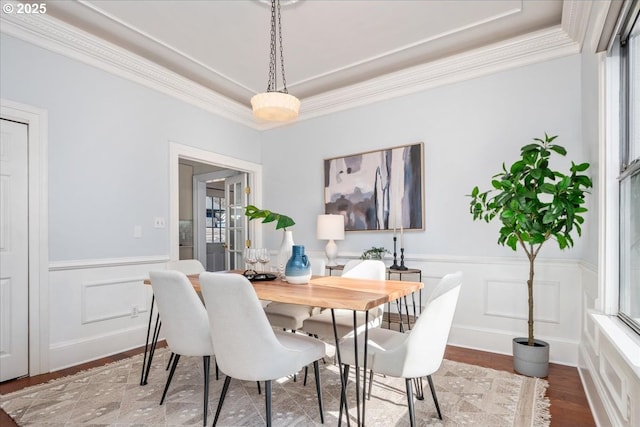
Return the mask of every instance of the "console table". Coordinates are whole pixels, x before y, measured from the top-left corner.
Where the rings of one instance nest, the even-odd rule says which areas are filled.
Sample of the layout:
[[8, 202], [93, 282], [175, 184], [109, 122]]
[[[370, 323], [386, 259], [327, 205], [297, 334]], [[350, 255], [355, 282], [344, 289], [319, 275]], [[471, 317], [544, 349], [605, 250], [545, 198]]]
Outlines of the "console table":
[[[391, 281], [392, 274], [398, 275], [398, 280], [403, 281], [403, 275], [418, 275], [418, 282], [422, 282], [422, 273], [421, 269], [410, 268], [403, 270], [392, 269], [387, 267], [386, 269], [387, 275], [387, 279]], [[422, 288], [419, 291], [419, 309], [416, 310], [415, 298], [414, 294], [411, 295], [412, 299], [414, 321], [422, 311]], [[400, 331], [404, 333], [404, 325], [401, 300], [397, 299], [396, 304], [400, 320]], [[338, 272], [342, 272], [344, 268], [343, 263], [338, 265], [325, 267], [329, 272], [329, 276], [332, 276], [334, 271]], [[411, 329], [411, 323], [409, 319], [409, 309], [405, 295], [404, 299], [405, 311], [408, 328]], [[387, 305], [388, 321], [388, 327], [391, 328], [390, 309], [390, 301]]]

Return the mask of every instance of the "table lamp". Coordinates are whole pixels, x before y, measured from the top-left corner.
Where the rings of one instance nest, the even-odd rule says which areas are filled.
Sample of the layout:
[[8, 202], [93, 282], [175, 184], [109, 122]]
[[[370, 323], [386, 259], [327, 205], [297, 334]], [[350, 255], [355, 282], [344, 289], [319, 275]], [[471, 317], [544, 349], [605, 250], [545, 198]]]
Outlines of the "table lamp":
[[344, 216], [342, 215], [322, 214], [324, 215], [318, 215], [317, 222], [317, 238], [321, 240], [329, 240], [325, 248], [325, 252], [328, 260], [326, 266], [335, 266], [336, 262], [335, 259], [337, 255], [337, 246], [334, 240], [344, 240]]

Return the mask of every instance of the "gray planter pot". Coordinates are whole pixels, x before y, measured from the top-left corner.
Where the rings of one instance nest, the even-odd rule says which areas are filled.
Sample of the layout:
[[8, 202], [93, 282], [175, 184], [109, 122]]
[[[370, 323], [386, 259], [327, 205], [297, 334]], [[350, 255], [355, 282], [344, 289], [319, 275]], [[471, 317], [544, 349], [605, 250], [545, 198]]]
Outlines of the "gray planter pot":
[[527, 337], [513, 338], [513, 359], [515, 371], [521, 374], [533, 377], [547, 377], [548, 373], [549, 353], [549, 344], [541, 340], [534, 339], [534, 346], [529, 346]]

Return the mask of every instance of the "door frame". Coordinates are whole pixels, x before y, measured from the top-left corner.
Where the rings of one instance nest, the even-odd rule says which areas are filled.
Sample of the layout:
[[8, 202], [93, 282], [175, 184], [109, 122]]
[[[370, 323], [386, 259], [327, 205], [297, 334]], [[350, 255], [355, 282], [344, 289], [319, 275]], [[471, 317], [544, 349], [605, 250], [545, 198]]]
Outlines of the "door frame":
[[49, 372], [49, 294], [48, 211], [48, 114], [47, 110], [34, 107], [5, 99], [0, 99], [0, 117], [28, 125], [28, 200], [29, 204], [28, 211], [28, 240], [29, 304], [29, 376]]
[[[178, 164], [180, 158], [213, 165], [246, 173], [248, 174], [248, 180], [254, 205], [262, 206], [262, 165], [255, 163], [231, 157], [194, 147], [181, 144], [173, 141], [169, 141], [169, 219], [168, 223], [169, 231], [169, 255], [171, 260], [179, 260], [179, 175]], [[262, 243], [262, 234], [260, 228], [250, 221], [249, 226], [252, 236], [255, 236], [256, 241]]]

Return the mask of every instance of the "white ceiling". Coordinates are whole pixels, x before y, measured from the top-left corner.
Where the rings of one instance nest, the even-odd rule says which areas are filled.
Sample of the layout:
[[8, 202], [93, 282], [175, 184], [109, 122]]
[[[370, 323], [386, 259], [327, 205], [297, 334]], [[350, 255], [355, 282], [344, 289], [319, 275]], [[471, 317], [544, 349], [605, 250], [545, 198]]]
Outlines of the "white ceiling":
[[[302, 101], [301, 118], [313, 116], [370, 102], [426, 88], [433, 81], [447, 82], [454, 75], [482, 69], [489, 72], [506, 67], [500, 63], [508, 62], [515, 66], [578, 52], [582, 42], [581, 17], [589, 14], [590, 2], [579, 0], [414, 0], [410, 1], [388, 0], [302, 0], [282, 7], [283, 45], [288, 90]], [[85, 49], [91, 63], [99, 56], [105, 61], [118, 61], [123, 56], [110, 47], [114, 45], [158, 65], [181, 81], [173, 85], [189, 92], [189, 96], [202, 98], [192, 102], [205, 106], [220, 101], [229, 104], [214, 111], [247, 122], [250, 118], [250, 97], [266, 89], [269, 55], [270, 5], [258, 0], [173, 1], [163, 0], [78, 0], [48, 1], [46, 17], [3, 16], [3, 31], [29, 39], [36, 28], [44, 36], [66, 44], [67, 54], [77, 57], [77, 50]], [[138, 75], [143, 66], [130, 58], [118, 69], [129, 68]], [[155, 68], [149, 75], [164, 86], [169, 77], [159, 77]], [[90, 47], [87, 36], [109, 42]], [[7, 18], [15, 25], [29, 28], [29, 33], [5, 23]], [[216, 99], [203, 99], [208, 89]], [[62, 26], [75, 29], [72, 37]], [[194, 82], [198, 85], [184, 89]]]

